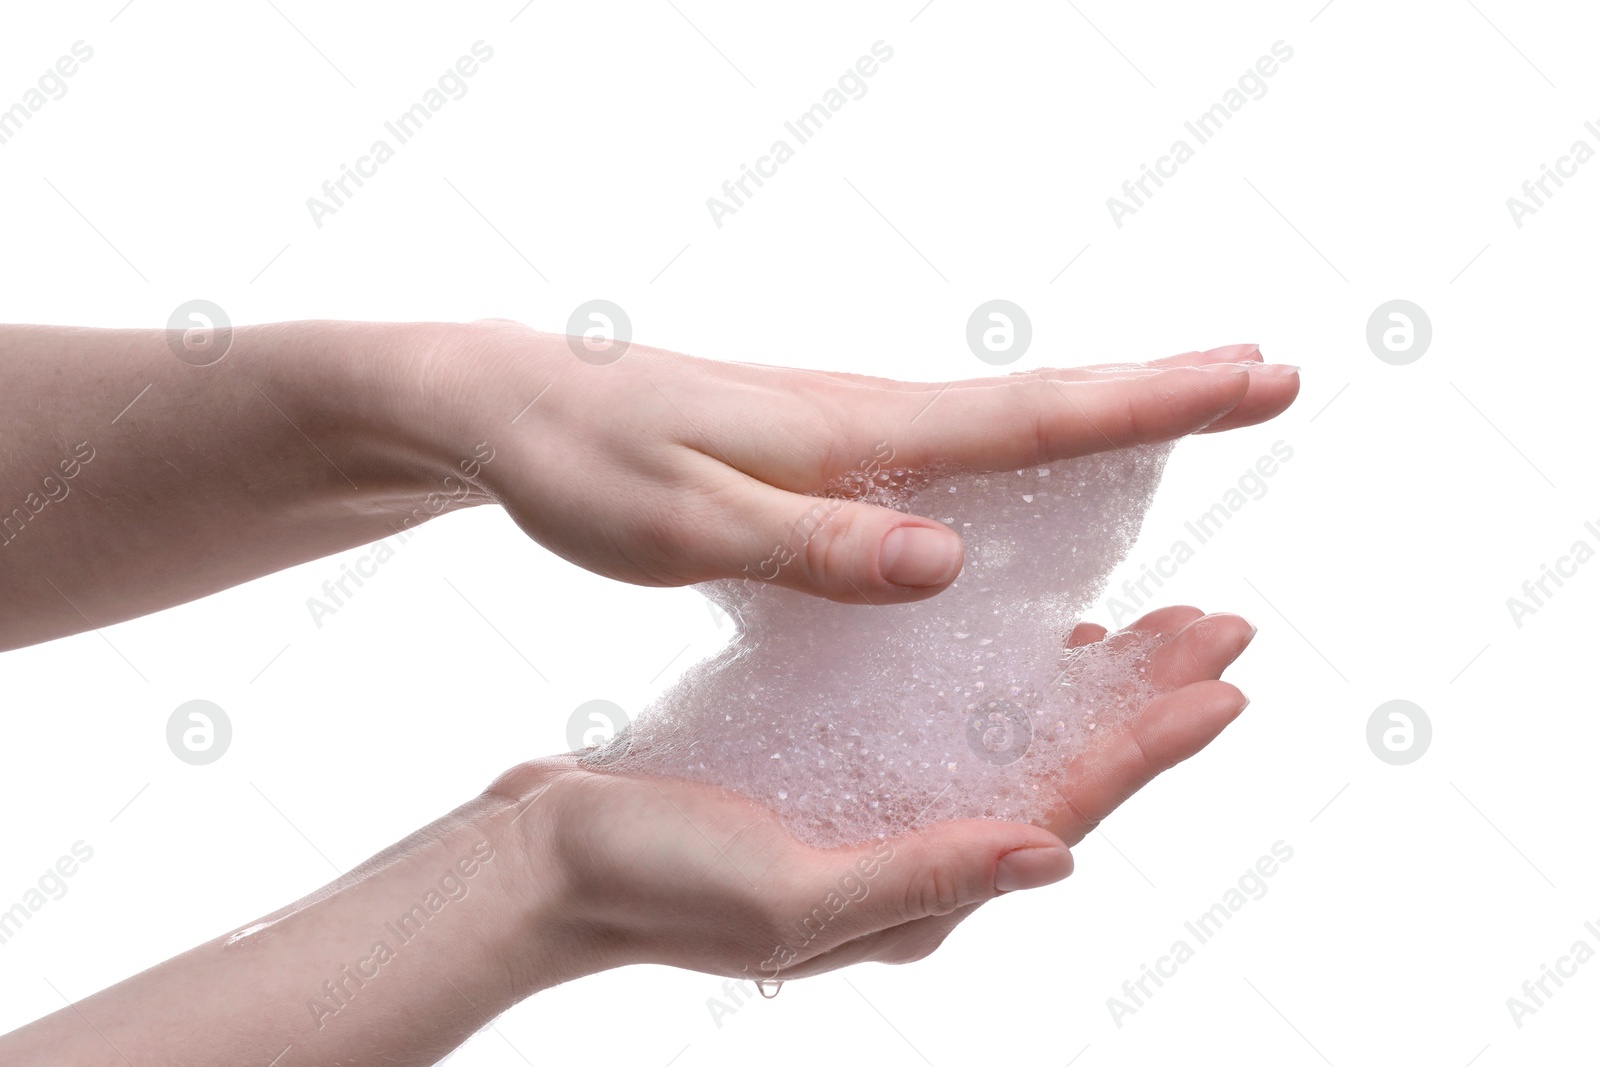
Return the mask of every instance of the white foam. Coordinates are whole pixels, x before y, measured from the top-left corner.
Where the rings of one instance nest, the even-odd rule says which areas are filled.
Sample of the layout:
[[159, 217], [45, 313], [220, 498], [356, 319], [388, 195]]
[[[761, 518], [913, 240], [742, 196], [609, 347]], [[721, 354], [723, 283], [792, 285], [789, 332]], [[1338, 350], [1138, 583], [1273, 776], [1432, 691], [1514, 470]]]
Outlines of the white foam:
[[985, 474], [928, 475], [899, 470], [841, 481], [829, 496], [861, 499], [945, 521], [965, 539], [965, 569], [951, 587], [925, 602], [883, 607], [838, 604], [758, 581], [719, 581], [700, 588], [735, 620], [736, 635], [721, 653], [694, 666], [616, 738], [582, 758], [597, 768], [681, 777], [725, 786], [770, 806], [796, 838], [821, 848], [903, 831], [918, 820], [982, 817], [1043, 823], [1058, 803], [1064, 765], [1137, 710], [1154, 695], [1141, 671], [1154, 639], [1139, 638], [1063, 652], [1063, 640], [1098, 596], [1135, 539], [1172, 447], [1169, 443], [1103, 453], [1034, 469]]

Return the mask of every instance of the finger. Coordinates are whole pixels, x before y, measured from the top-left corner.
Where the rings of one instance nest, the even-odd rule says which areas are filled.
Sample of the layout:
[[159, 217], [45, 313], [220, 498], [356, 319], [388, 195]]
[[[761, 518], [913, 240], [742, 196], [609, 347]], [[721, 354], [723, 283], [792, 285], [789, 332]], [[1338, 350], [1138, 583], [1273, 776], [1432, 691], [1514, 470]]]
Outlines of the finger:
[[1229, 412], [1198, 432], [1210, 433], [1258, 424], [1282, 412], [1297, 398], [1299, 387], [1298, 369], [1288, 365], [1264, 363], [1257, 345], [1233, 345], [1202, 352], [1189, 352], [1163, 358], [1147, 364], [1115, 365], [1082, 368], [1076, 379], [1113, 375], [1153, 373], [1168, 367], [1202, 367], [1215, 364], [1230, 363], [1245, 366], [1249, 373], [1249, 387], [1244, 398]]
[[1249, 371], [1250, 384], [1245, 396], [1233, 409], [1199, 432], [1213, 433], [1261, 423], [1279, 414], [1289, 406], [1298, 395], [1300, 382], [1297, 368], [1281, 364], [1250, 366]]
[[712, 536], [684, 545], [710, 576], [743, 577], [750, 588], [772, 584], [847, 603], [891, 604], [926, 599], [946, 587], [960, 572], [965, 552], [960, 537], [938, 521], [854, 501], [805, 496], [757, 483], [723, 495], [720, 520], [713, 525]]
[[914, 468], [941, 466], [970, 470], [1006, 470], [1134, 445], [1167, 440], [1198, 430], [1222, 417], [1245, 397], [1251, 374], [1241, 366], [1226, 364], [1213, 367], [1171, 367], [1157, 373], [1121, 378], [1067, 382], [1031, 376], [980, 388], [875, 397], [871, 407], [858, 409], [860, 421], [876, 425], [877, 437], [893, 447], [896, 465]]
[[1064, 643], [1066, 648], [1071, 649], [1099, 642], [1106, 637], [1107, 632], [1105, 627], [1098, 624], [1086, 622], [1080, 622], [1071, 630]]
[[1263, 359], [1258, 344], [1234, 344], [1215, 348], [1201, 352], [1192, 352], [1166, 357], [1153, 361], [1156, 365], [1195, 365], [1222, 362], [1247, 362], [1260, 363]]
[[[1108, 366], [1065, 371], [1045, 370], [1000, 381], [986, 380], [934, 387], [920, 386], [902, 395], [916, 404], [908, 419], [916, 422], [924, 412], [937, 412], [926, 434], [896, 437], [891, 426], [885, 425], [873, 448], [890, 447], [900, 466], [916, 466], [943, 461], [967, 469], [1003, 469], [1179, 437], [1187, 433], [1211, 433], [1263, 423], [1285, 411], [1299, 395], [1298, 368], [1261, 362], [1260, 354], [1220, 350], [1235, 358], [1215, 363], [1213, 353], [1184, 354], [1146, 365]], [[1215, 415], [1195, 416], [1200, 399], [1192, 395], [1173, 403], [1169, 384], [1174, 372], [1227, 378], [1243, 372], [1245, 389], [1231, 407], [1223, 405]], [[948, 444], [949, 453], [941, 457], [933, 445], [953, 421], [974, 420], [969, 426], [985, 426], [995, 403], [1003, 403], [1010, 418], [997, 424], [1001, 431], [1032, 435], [1033, 450], [1014, 438], [1009, 443], [988, 437], [955, 436]], [[1017, 390], [1031, 383], [1039, 395], [1022, 404], [996, 400], [996, 388]], [[844, 454], [829, 454], [831, 469], [842, 469]], [[1129, 399], [1119, 410], [1113, 397], [1125, 394]]]
[[1161, 635], [1174, 634], [1197, 619], [1201, 618], [1204, 614], [1199, 608], [1188, 605], [1174, 605], [1152, 610], [1117, 633], [1126, 634], [1137, 632], [1146, 635]]
[[[1143, 372], [1154, 373], [1170, 367], [1202, 367], [1215, 364], [1230, 363], [1249, 365], [1261, 364], [1263, 359], [1258, 346], [1253, 344], [1235, 344], [1202, 351], [1189, 351], [1138, 363], [1108, 363], [1064, 370], [1045, 369], [1031, 373], [1043, 376], [1075, 375], [1079, 377], [1103, 376]], [[1061, 380], [1073, 380], [1065, 377]]]
[[[1257, 345], [1232, 345], [1201, 352], [1188, 352], [1165, 357], [1142, 364], [1107, 364], [1076, 369], [1068, 380], [1159, 372], [1166, 367], [1202, 367], [1220, 364], [1242, 365], [1250, 373], [1250, 388], [1244, 400], [1230, 413], [1200, 432], [1210, 432], [1260, 422], [1288, 406], [1298, 393], [1298, 368], [1282, 364], [1266, 364]], [[1054, 376], [1063, 372], [1039, 371], [1040, 376]]]
[[1248, 701], [1236, 687], [1219, 680], [1204, 680], [1155, 698], [1127, 729], [1114, 734], [1073, 761], [1063, 772], [1062, 780], [1071, 784], [1061, 791], [1061, 805], [1052, 815], [1048, 825], [1069, 845], [1076, 844], [1118, 806], [1162, 772], [1200, 751], [1242, 712]]
[[1075, 367], [1043, 368], [1009, 374], [931, 383], [893, 379], [842, 371], [797, 371], [787, 368], [771, 368], [755, 364], [735, 364], [753, 370], [780, 370], [787, 376], [802, 373], [839, 382], [901, 392], [920, 392], [925, 394], [946, 389], [961, 389], [996, 385], [1026, 377], [1050, 377], [1063, 381], [1075, 381], [1110, 375], [1157, 371], [1159, 360], [1145, 363], [1108, 363]]
[[[866, 893], [839, 914], [835, 930], [850, 940], [934, 917], [948, 917], [1007, 892], [1039, 887], [1066, 878], [1072, 871], [1072, 854], [1050, 830], [1025, 824], [979, 819], [967, 819], [938, 823], [921, 830], [876, 843], [869, 852], [877, 861], [875, 877], [860, 879]], [[834, 889], [837, 878], [838, 860], [830, 856], [822, 865], [828, 877], [815, 879]]]
[[1228, 363], [1244, 365], [1249, 369], [1264, 362], [1259, 347], [1253, 344], [1235, 344], [1202, 351], [1189, 351], [1138, 363], [1107, 363], [1068, 369], [1043, 369], [1027, 373], [1041, 377], [1052, 377], [1065, 381], [1091, 378], [1156, 373], [1171, 367], [1200, 367]]
[[[1142, 638], [1173, 635], [1204, 615], [1197, 607], [1183, 605], [1160, 608], [1146, 614], [1124, 629], [1108, 634], [1103, 626], [1090, 623], [1080, 623], [1069, 637], [1068, 649], [1081, 645], [1105, 640], [1112, 648], [1125, 647]], [[1080, 629], [1085, 637], [1098, 632], [1099, 636], [1083, 642], [1070, 640], [1079, 635]]]
[[[1141, 362], [1111, 362], [1074, 367], [1055, 367], [1020, 373], [1041, 377], [1052, 377], [1062, 381], [1072, 381], [1111, 374], [1124, 374], [1143, 371], [1149, 372], [1172, 366], [1195, 366], [1224, 362], [1262, 362], [1259, 347], [1253, 344], [1236, 344], [1203, 351], [1191, 351]], [[929, 390], [929, 383], [911, 382], [841, 371], [809, 371], [804, 373], [822, 375], [842, 381], [904, 391]], [[949, 383], [950, 389], [1001, 383], [1013, 376], [999, 377], [992, 376]], [[733, 365], [760, 370], [781, 369], [785, 374], [802, 373], [782, 368], [771, 368], [761, 364], [742, 362]]]
[[[1179, 437], [1215, 422], [1247, 395], [1250, 371], [1231, 362], [1210, 367], [1169, 367], [1153, 372], [1065, 382], [1041, 375], [1023, 375], [966, 386], [924, 384], [912, 390], [895, 390], [819, 377], [781, 381], [748, 374], [716, 403], [716, 410], [700, 410], [711, 401], [682, 392], [671, 404], [684, 418], [682, 443], [774, 487], [801, 493], [818, 491], [848, 470], [901, 468], [988, 471], [1014, 469], [1069, 457]], [[725, 414], [735, 402], [739, 410], [759, 413], [730, 426]]]
[[1229, 614], [1205, 615], [1189, 623], [1151, 654], [1149, 677], [1159, 691], [1179, 689], [1193, 682], [1217, 678], [1245, 649], [1255, 634], [1255, 628], [1240, 616]]
[[1289, 406], [1297, 396], [1299, 387], [1297, 368], [1280, 364], [1265, 364], [1258, 345], [1241, 344], [1221, 347], [1204, 352], [1185, 353], [1153, 361], [1152, 366], [1194, 366], [1222, 362], [1233, 362], [1247, 365], [1250, 375], [1250, 385], [1244, 398], [1229, 412], [1199, 432], [1211, 433], [1257, 424], [1274, 416]]
[[1262, 358], [1258, 346], [1253, 344], [1235, 344], [1202, 351], [1194, 350], [1140, 362], [1104, 363], [1071, 368], [1044, 368], [1029, 372], [1018, 372], [1034, 376], [1067, 381], [1099, 377], [1122, 376], [1143, 373], [1156, 373], [1171, 367], [1201, 367], [1224, 363], [1247, 364], [1261, 364]]

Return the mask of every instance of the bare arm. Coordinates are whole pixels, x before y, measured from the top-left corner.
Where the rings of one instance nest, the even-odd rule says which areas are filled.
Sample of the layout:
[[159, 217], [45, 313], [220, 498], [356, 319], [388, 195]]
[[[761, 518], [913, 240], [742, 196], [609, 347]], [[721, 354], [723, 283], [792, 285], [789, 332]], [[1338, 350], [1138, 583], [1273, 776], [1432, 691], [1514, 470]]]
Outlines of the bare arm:
[[[667, 964], [725, 977], [718, 991], [733, 999], [755, 996], [754, 980], [801, 978], [863, 961], [907, 963], [928, 956], [977, 907], [1007, 893], [1048, 885], [1070, 875], [1073, 846], [1151, 778], [1204, 747], [1243, 710], [1244, 696], [1218, 677], [1249, 642], [1253, 630], [1239, 617], [1172, 607], [1149, 614], [1131, 628], [1172, 634], [1144, 666], [1161, 691], [1135, 719], [1060, 770], [1059, 807], [1045, 827], [985, 820], [941, 821], [898, 837], [835, 850], [803, 847], [760, 805], [706, 784], [591, 772], [567, 755], [508, 770], [488, 791], [296, 904], [243, 926], [0, 1039], [0, 1062], [19, 1067], [112, 1067], [123, 1064], [332, 1064], [407, 1067], [435, 1062], [519, 999], [581, 975], [631, 963]], [[1073, 646], [1102, 640], [1104, 628], [1084, 623], [1068, 639]]]
[[523, 996], [597, 967], [554, 906], [563, 888], [559, 872], [534, 856], [513, 798], [488, 792], [393, 846], [307, 898], [189, 951], [1, 1038], [0, 1059], [9, 1064], [72, 1067], [118, 1064], [431, 1064]]
[[634, 344], [612, 363], [580, 359], [569, 339], [494, 320], [464, 325], [301, 322], [235, 328], [224, 357], [204, 367], [177, 358], [167, 331], [0, 326], [0, 603], [0, 650], [109, 625], [346, 548], [366, 544], [460, 506], [495, 501], [550, 550], [603, 575], [654, 586], [751, 575], [837, 600], [891, 603], [933, 596], [960, 573], [961, 539], [937, 521], [850, 501], [820, 524], [802, 521], [832, 478], [869, 462], [912, 468], [937, 464], [996, 470], [1261, 421], [1288, 407], [1299, 386], [1292, 368], [1263, 364], [1254, 345], [1190, 353], [1153, 362], [925, 384], [698, 359]]
[[[9, 608], [0, 624], [0, 648], [10, 648], [116, 622], [201, 596], [279, 569], [378, 539], [430, 515], [429, 493], [450, 494], [449, 506], [459, 506], [469, 486], [419, 439], [426, 424], [400, 402], [427, 393], [429, 327], [309, 322], [239, 328], [224, 359], [204, 368], [181, 362], [169, 349], [164, 331], [13, 326], [0, 328], [0, 422], [5, 428], [0, 458], [0, 598]], [[455, 448], [470, 460], [474, 441]]]

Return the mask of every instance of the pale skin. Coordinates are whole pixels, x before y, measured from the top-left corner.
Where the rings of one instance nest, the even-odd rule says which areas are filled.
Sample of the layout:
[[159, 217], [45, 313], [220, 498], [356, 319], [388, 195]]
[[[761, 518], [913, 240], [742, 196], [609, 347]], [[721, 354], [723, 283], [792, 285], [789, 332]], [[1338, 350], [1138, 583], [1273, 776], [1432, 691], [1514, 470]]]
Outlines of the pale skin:
[[[1286, 409], [1299, 389], [1294, 369], [1264, 364], [1252, 345], [1153, 361], [930, 385], [703, 360], [635, 345], [610, 366], [577, 360], [565, 339], [497, 320], [466, 325], [307, 322], [238, 328], [225, 359], [203, 369], [176, 360], [160, 331], [0, 327], [1, 520], [8, 516], [0, 558], [0, 648], [15, 648], [146, 614], [291, 565], [371, 542], [464, 505], [499, 504], [540, 544], [595, 573], [650, 586], [743, 576], [787, 543], [794, 549], [772, 581], [840, 601], [885, 604], [934, 596], [960, 572], [960, 540], [936, 521], [850, 502], [800, 545], [791, 530], [829, 480], [889, 441], [898, 465], [1010, 469], [1131, 444], [1256, 424]], [[590, 772], [565, 755], [511, 768], [479, 796], [310, 896], [0, 1038], [0, 1062], [74, 1065], [135, 1063], [431, 1064], [517, 1001], [552, 985], [627, 963], [657, 962], [735, 978], [799, 978], [862, 961], [906, 962], [926, 956], [975, 908], [996, 896], [1061, 880], [1073, 870], [1070, 848], [1151, 778], [1204, 748], [1246, 705], [1242, 693], [1219, 677], [1254, 635], [1240, 617], [1175, 606], [1144, 616], [1133, 627], [1171, 634], [1148, 663], [1160, 694], [1130, 724], [1060, 771], [1057, 808], [1045, 827], [929, 815], [895, 840], [827, 851], [800, 846], [760, 805], [702, 784]], [[853, 871], [863, 889], [809, 939], [795, 929]], [[386, 929], [442, 884], [449, 891], [405, 939]], [[1071, 645], [1117, 638], [1088, 622], [1063, 637]]]

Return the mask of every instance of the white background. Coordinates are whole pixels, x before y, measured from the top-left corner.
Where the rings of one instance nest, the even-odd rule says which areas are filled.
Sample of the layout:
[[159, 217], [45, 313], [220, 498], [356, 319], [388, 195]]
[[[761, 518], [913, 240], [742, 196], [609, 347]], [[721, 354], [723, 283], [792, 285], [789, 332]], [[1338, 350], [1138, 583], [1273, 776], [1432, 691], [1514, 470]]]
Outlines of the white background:
[[[1034, 344], [1016, 368], [1155, 356], [1240, 341], [1304, 368], [1301, 400], [1275, 423], [1182, 445], [1127, 568], [1152, 560], [1280, 439], [1294, 456], [1162, 592], [1165, 601], [1244, 613], [1262, 632], [1229, 675], [1254, 702], [1215, 745], [1141, 794], [1081, 846], [1071, 880], [987, 906], [926, 963], [807, 979], [714, 1023], [714, 978], [646, 967], [600, 975], [533, 997], [463, 1048], [455, 1063], [1037, 1062], [1510, 1065], [1590, 1057], [1600, 962], [1589, 964], [1519, 1029], [1505, 1002], [1600, 919], [1592, 826], [1597, 731], [1589, 682], [1600, 566], [1588, 566], [1517, 627], [1505, 602], [1600, 519], [1590, 474], [1598, 162], [1582, 169], [1519, 229], [1505, 203], [1600, 118], [1594, 15], [1577, 5], [1339, 0], [1297, 3], [740, 5], [684, 0], [623, 4], [341, 5], [100, 0], [80, 5], [9, 5], [0, 22], [0, 106], [8, 106], [80, 38], [95, 55], [0, 152], [0, 315], [11, 321], [157, 327], [186, 299], [215, 300], [236, 321], [509, 317], [557, 331], [580, 302], [602, 296], [628, 309], [637, 341], [710, 356], [935, 380], [987, 374], [963, 340], [977, 303], [1003, 296], [1031, 314]], [[634, 711], [725, 636], [695, 592], [638, 590], [583, 573], [527, 542], [501, 513], [479, 509], [429, 525], [319, 629], [305, 605], [342, 561], [326, 558], [165, 613], [2, 657], [0, 908], [12, 904], [78, 839], [95, 855], [0, 953], [0, 1031], [12, 1028], [282, 905], [457, 804], [519, 759], [563, 749], [569, 711], [599, 697]], [[481, 38], [495, 56], [344, 208], [316, 228], [304, 203]], [[704, 204], [881, 39], [895, 52], [855, 99], [719, 229]], [[1294, 57], [1146, 206], [1116, 227], [1105, 203], [1281, 39]], [[1115, 1024], [1106, 1004], [1280, 839], [1294, 858], [1139, 1011]], [[167, 716], [194, 697], [224, 706], [236, 733], [220, 762], [193, 768], [166, 749]], [[1420, 761], [1391, 767], [1367, 749], [1367, 717], [1393, 697], [1424, 707], [1435, 737]], [[1381, 363], [1364, 340], [1373, 308], [1402, 297], [1432, 318], [1433, 345], [1409, 366]]]

